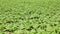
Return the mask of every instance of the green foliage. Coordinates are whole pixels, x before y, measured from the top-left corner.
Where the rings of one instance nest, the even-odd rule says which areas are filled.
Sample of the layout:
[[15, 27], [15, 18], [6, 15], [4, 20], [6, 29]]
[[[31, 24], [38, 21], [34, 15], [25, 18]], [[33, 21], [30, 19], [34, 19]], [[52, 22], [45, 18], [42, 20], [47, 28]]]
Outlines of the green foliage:
[[8, 34], [6, 33], [10, 34], [8, 33], [13, 34], [60, 34], [60, 0], [0, 0], [0, 34]]

